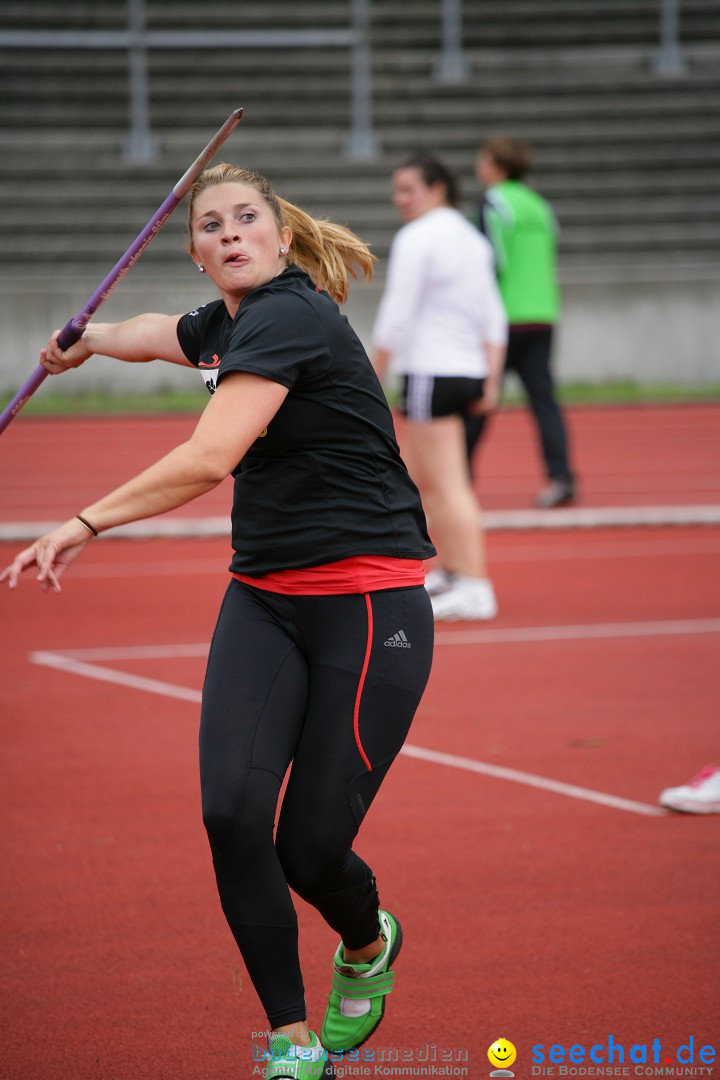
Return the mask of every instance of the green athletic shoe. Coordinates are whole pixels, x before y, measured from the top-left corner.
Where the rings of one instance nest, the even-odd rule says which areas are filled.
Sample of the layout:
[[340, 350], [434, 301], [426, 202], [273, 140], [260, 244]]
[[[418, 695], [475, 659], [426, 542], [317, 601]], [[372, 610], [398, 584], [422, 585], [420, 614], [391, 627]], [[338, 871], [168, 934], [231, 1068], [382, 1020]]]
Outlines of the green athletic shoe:
[[334, 1080], [336, 1074], [333, 1065], [328, 1059], [328, 1053], [321, 1044], [315, 1032], [310, 1032], [312, 1043], [306, 1047], [295, 1045], [289, 1037], [283, 1034], [271, 1034], [268, 1039], [267, 1062], [265, 1076], [266, 1080], [330, 1080]]
[[334, 968], [331, 993], [321, 1032], [322, 1044], [332, 1052], [354, 1050], [366, 1042], [380, 1023], [384, 1014], [386, 996], [393, 988], [394, 972], [390, 969], [402, 946], [402, 930], [400, 924], [390, 913], [380, 910], [379, 915], [381, 935], [385, 942], [385, 950], [370, 964], [349, 964], [345, 962], [342, 941], [338, 947], [334, 959]]

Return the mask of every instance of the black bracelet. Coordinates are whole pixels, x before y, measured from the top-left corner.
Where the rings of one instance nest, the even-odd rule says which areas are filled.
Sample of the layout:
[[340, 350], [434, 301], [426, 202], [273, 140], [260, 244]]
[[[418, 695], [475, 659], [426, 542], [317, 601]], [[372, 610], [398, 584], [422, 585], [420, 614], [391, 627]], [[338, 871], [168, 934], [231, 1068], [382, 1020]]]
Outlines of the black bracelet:
[[79, 514], [75, 514], [76, 518], [96, 537], [100, 534], [98, 531], [92, 524]]

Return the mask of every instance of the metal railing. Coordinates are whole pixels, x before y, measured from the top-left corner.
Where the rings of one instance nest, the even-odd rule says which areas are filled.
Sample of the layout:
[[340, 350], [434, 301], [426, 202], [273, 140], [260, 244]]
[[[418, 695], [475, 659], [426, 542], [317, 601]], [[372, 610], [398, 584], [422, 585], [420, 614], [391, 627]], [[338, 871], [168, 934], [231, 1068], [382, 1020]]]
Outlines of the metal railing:
[[[441, 0], [441, 51], [435, 66], [435, 77], [444, 82], [461, 82], [468, 76], [468, 69], [463, 50], [462, 37], [462, 0]], [[658, 48], [653, 58], [652, 69], [656, 75], [668, 77], [683, 76], [688, 68], [680, 45], [679, 18], [680, 0], [659, 0], [660, 31]]]
[[[156, 49], [257, 48], [347, 48], [351, 55], [350, 128], [344, 144], [344, 155], [354, 160], [372, 160], [381, 149], [373, 125], [372, 63], [370, 36], [372, 0], [350, 0], [350, 25], [347, 29], [202, 31], [198, 30], [147, 30], [145, 0], [127, 0], [127, 30], [50, 31], [36, 30], [0, 31], [0, 47], [38, 49], [121, 49], [128, 53], [129, 115], [129, 132], [125, 145], [125, 155], [132, 163], [150, 163], [157, 158], [158, 146], [151, 129], [149, 100], [148, 51]], [[439, 0], [441, 48], [434, 69], [435, 77], [444, 82], [461, 82], [468, 74], [462, 39], [463, 0]], [[679, 0], [659, 0], [660, 22], [660, 43], [653, 60], [653, 71], [660, 76], [677, 76], [685, 73], [686, 67], [679, 40]]]
[[660, 43], [653, 65], [655, 73], [662, 76], [678, 76], [686, 73], [686, 64], [680, 47], [679, 36], [679, 0], [660, 0]]
[[462, 0], [442, 0], [441, 9], [441, 51], [435, 66], [435, 76], [443, 82], [458, 82], [463, 80], [468, 73], [463, 52], [462, 41]]
[[351, 25], [348, 29], [184, 31], [146, 29], [146, 0], [127, 0], [127, 30], [52, 31], [26, 30], [0, 32], [0, 47], [35, 49], [120, 49], [128, 53], [129, 113], [129, 134], [125, 144], [126, 157], [133, 163], [150, 163], [157, 158], [157, 141], [151, 131], [149, 99], [148, 51], [156, 49], [240, 48], [244, 49], [325, 48], [348, 48], [351, 55], [351, 125], [344, 147], [345, 154], [352, 159], [374, 158], [379, 148], [373, 128], [371, 56], [369, 38], [371, 0], [351, 0]]

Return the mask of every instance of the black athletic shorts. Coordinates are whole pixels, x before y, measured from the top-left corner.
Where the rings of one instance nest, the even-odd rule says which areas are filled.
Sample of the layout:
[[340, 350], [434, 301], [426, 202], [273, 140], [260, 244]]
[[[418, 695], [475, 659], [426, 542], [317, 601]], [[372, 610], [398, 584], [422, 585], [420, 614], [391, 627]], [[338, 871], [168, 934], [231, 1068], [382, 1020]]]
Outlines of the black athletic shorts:
[[424, 421], [457, 414], [463, 416], [467, 413], [470, 406], [483, 396], [485, 380], [481, 378], [449, 377], [411, 374], [403, 376], [397, 405], [398, 411], [412, 421]]

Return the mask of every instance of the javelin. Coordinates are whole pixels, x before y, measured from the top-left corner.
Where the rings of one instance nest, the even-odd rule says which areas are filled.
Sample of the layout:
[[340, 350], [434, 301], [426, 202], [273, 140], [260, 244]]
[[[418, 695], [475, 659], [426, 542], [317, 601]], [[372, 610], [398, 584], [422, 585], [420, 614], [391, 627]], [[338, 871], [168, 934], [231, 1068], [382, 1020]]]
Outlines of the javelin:
[[[241, 119], [244, 109], [238, 108], [233, 111], [219, 130], [174, 187], [170, 193], [137, 237], [89, 299], [79, 313], [66, 324], [58, 336], [58, 345], [64, 352], [80, 339], [89, 321], [128, 271], [135, 263], [181, 201], [199, 175]], [[39, 365], [0, 415], [0, 435], [42, 383], [49, 373]]]

